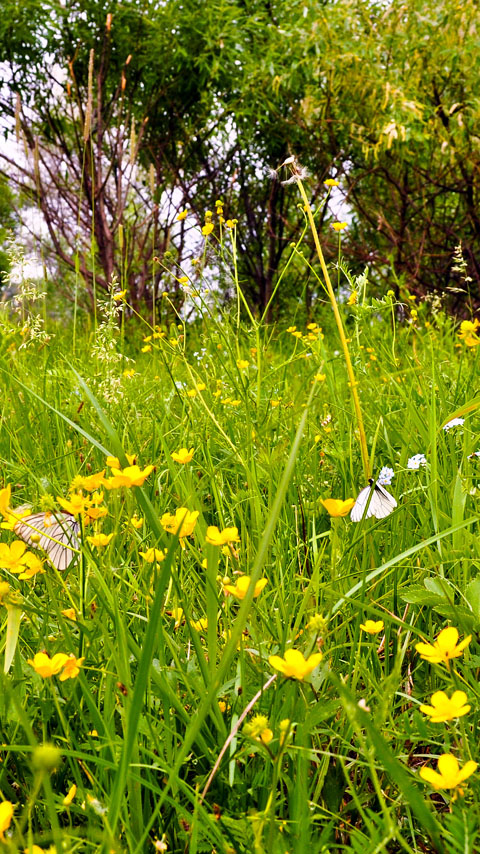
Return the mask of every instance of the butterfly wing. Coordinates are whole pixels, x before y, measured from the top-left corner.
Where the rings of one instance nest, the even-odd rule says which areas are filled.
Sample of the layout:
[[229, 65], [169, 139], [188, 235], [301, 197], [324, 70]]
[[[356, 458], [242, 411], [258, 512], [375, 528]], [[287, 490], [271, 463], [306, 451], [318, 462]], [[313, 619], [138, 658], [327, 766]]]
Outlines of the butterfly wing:
[[[373, 487], [370, 485], [361, 490], [350, 513], [350, 517], [353, 522], [359, 522], [363, 517], [370, 495], [372, 488]], [[372, 515], [371, 506], [371, 500], [365, 518], [367, 518]]]
[[395, 498], [383, 488], [383, 486], [376, 482], [374, 489], [374, 493], [370, 503], [371, 515], [374, 515], [378, 519], [382, 519], [389, 515], [397, 506], [397, 502]]
[[60, 513], [55, 515], [48, 513], [38, 513], [25, 517], [17, 522], [14, 529], [16, 534], [31, 546], [41, 549], [46, 552], [51, 562], [57, 570], [65, 571], [78, 556], [79, 542], [78, 537], [80, 526], [72, 515]]
[[[389, 493], [378, 483], [373, 484], [373, 481], [370, 485], [361, 490], [351, 511], [350, 517], [353, 522], [359, 522], [363, 518], [369, 518], [373, 516], [378, 519], [382, 519], [389, 515], [398, 506], [395, 498]], [[368, 508], [365, 514], [365, 509], [368, 503]]]

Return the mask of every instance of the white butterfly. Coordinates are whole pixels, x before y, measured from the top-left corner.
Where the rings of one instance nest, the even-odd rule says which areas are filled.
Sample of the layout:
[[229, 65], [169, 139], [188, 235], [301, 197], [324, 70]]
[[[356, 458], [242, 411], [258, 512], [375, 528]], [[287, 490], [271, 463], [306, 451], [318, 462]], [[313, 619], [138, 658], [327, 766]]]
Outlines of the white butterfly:
[[389, 515], [397, 506], [397, 502], [393, 496], [385, 490], [381, 484], [370, 479], [368, 486], [361, 490], [350, 513], [350, 517], [354, 522], [358, 522], [365, 518], [373, 516], [378, 519], [382, 519]]
[[53, 513], [48, 511], [23, 517], [17, 521], [14, 527], [15, 533], [31, 546], [44, 550], [47, 554], [50, 561], [57, 570], [63, 571], [67, 569], [73, 561], [78, 559], [79, 542], [78, 536], [80, 529], [80, 524], [72, 515], [64, 513]]

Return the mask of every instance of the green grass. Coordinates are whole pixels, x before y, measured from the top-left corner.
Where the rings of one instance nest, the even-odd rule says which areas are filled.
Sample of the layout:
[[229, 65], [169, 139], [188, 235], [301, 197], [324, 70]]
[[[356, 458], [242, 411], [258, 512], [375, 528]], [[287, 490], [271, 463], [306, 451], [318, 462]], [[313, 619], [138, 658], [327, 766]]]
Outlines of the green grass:
[[[24, 581], [2, 568], [11, 589], [1, 610], [3, 646], [10, 626], [9, 655], [15, 646], [15, 616], [22, 615], [10, 670], [1, 676], [0, 795], [15, 805], [14, 819], [0, 846], [14, 853], [35, 845], [70, 852], [149, 852], [157, 839], [171, 852], [298, 854], [347, 851], [370, 852], [474, 851], [479, 824], [479, 773], [471, 776], [460, 792], [432, 790], [419, 776], [419, 767], [450, 751], [461, 763], [478, 759], [480, 584], [478, 577], [478, 461], [470, 455], [479, 448], [478, 353], [460, 343], [449, 318], [422, 305], [399, 324], [392, 295], [376, 301], [362, 290], [358, 306], [342, 306], [374, 473], [391, 466], [398, 509], [382, 521], [328, 517], [320, 499], [354, 497], [365, 484], [350, 391], [329, 305], [319, 299], [312, 318], [324, 331], [310, 336], [300, 311], [275, 329], [237, 314], [241, 301], [225, 308], [197, 299], [196, 320], [188, 326], [162, 325], [162, 336], [143, 342], [153, 332], [144, 321], [116, 324], [113, 302], [106, 305], [105, 324], [94, 331], [77, 326], [73, 353], [71, 331], [46, 325], [52, 339], [21, 349], [22, 336], [11, 316], [3, 315], [1, 456], [4, 486], [12, 484], [12, 508], [27, 502], [36, 510], [58, 506], [57, 497], [67, 497], [73, 478], [104, 470], [107, 455], [137, 454], [140, 467], [155, 466], [142, 486], [103, 491], [109, 515], [83, 532], [81, 561], [62, 574], [45, 562], [46, 572]], [[414, 644], [434, 637], [448, 624], [474, 639], [449, 668], [421, 661]], [[465, 689], [472, 709], [464, 718], [433, 724], [418, 709], [437, 690]], [[323, 653], [321, 665], [303, 682], [274, 675], [268, 659], [290, 648]], [[43, 650], [86, 657], [79, 675], [69, 681], [40, 677], [27, 661]], [[181, 544], [161, 526], [161, 517], [181, 507], [200, 513], [193, 534]], [[240, 601], [223, 593], [223, 582], [238, 573], [269, 580], [261, 595]], [[228, 554], [205, 542], [207, 526], [238, 526], [240, 540]], [[266, 745], [243, 728], [255, 715], [266, 715], [273, 737]], [[52, 743], [62, 753], [53, 770], [39, 755], [37, 746]], [[115, 534], [107, 548], [90, 547], [86, 538], [96, 530]], [[359, 629], [366, 619], [384, 620], [384, 630], [374, 637]], [[139, 554], [152, 546], [165, 551], [165, 561], [149, 564]], [[170, 457], [179, 447], [195, 448], [192, 461], [182, 466]], [[428, 466], [409, 471], [408, 458], [424, 452]], [[445, 432], [442, 425], [463, 413], [465, 424]], [[62, 801], [73, 783], [78, 789], [69, 807]], [[198, 632], [191, 623], [208, 617], [208, 628]], [[138, 530], [129, 523], [135, 513], [145, 521]], [[0, 541], [11, 542], [16, 535], [3, 529]], [[76, 622], [61, 612], [74, 607]], [[303, 337], [285, 330], [296, 324]], [[317, 613], [317, 629], [306, 625]]]

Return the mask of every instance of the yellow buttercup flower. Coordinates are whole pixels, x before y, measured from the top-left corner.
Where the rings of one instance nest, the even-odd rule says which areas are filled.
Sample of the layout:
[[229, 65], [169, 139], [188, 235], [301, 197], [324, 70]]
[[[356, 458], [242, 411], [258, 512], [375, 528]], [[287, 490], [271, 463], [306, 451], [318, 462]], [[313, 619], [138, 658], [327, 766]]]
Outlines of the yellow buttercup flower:
[[77, 791], [77, 787], [74, 783], [70, 788], [67, 794], [63, 800], [63, 805], [65, 806], [69, 806], [72, 802], [75, 796]]
[[421, 642], [415, 645], [416, 651], [420, 654], [422, 659], [429, 661], [431, 663], [445, 663], [448, 667], [450, 659], [461, 656], [464, 650], [470, 642], [472, 637], [471, 635], [467, 636], [460, 644], [457, 644], [459, 636], [458, 630], [454, 627], [447, 627], [441, 631], [433, 644]]
[[327, 179], [323, 182], [325, 186], [330, 187], [334, 187], [339, 186], [339, 182], [338, 180], [329, 178], [330, 179]]
[[233, 526], [232, 527], [228, 527], [220, 531], [217, 526], [208, 526], [206, 534], [206, 542], [216, 546], [223, 546], [230, 543], [239, 542], [240, 539], [238, 535], [238, 528]]
[[181, 507], [176, 510], [174, 515], [168, 513], [162, 514], [161, 523], [163, 528], [170, 533], [177, 534], [180, 539], [192, 534], [197, 522], [199, 511], [189, 511], [186, 507]]
[[420, 711], [429, 716], [433, 723], [450, 721], [466, 714], [470, 711], [471, 705], [466, 705], [467, 697], [466, 693], [459, 690], [455, 690], [450, 699], [444, 691], [438, 691], [433, 694], [431, 698], [431, 705], [420, 705]]
[[140, 551], [139, 553], [144, 559], [148, 563], [153, 563], [154, 561], [158, 563], [162, 562], [166, 556], [162, 550], [150, 548], [145, 552]]
[[347, 227], [347, 222], [337, 222], [332, 224], [332, 228], [337, 232], [339, 232], [343, 230]]
[[[118, 458], [111, 456], [107, 456], [106, 463], [110, 468], [119, 469], [121, 468]], [[125, 454], [127, 460], [129, 465], [132, 466], [136, 461], [136, 454]]]
[[306, 660], [301, 650], [288, 649], [285, 653], [283, 660], [279, 655], [274, 655], [269, 657], [269, 664], [275, 669], [279, 671], [285, 676], [289, 678], [293, 678], [301, 681], [312, 672], [319, 664], [323, 657], [321, 652], [310, 655]]
[[473, 774], [478, 767], [478, 763], [470, 760], [466, 762], [462, 769], [459, 768], [459, 764], [455, 756], [451, 754], [443, 754], [439, 757], [437, 765], [438, 772], [425, 765], [420, 770], [420, 775], [422, 779], [431, 784], [433, 788], [437, 790], [446, 789], [457, 789], [461, 783]]
[[102, 533], [97, 534], [92, 536], [88, 536], [86, 539], [90, 542], [91, 545], [98, 548], [102, 548], [108, 546], [112, 539], [114, 535], [113, 533], [107, 535]]
[[361, 629], [369, 634], [376, 634], [384, 629], [384, 620], [375, 621], [371, 620], [366, 620], [365, 623], [360, 625], [360, 629]]
[[73, 655], [68, 656], [63, 668], [62, 672], [59, 677], [60, 681], [65, 681], [68, 679], [75, 678], [78, 674], [83, 663], [85, 657], [77, 658]]
[[4, 833], [10, 826], [12, 820], [15, 807], [10, 801], [4, 801], [0, 803], [0, 840], [5, 841]]
[[193, 457], [194, 453], [194, 447], [189, 450], [186, 448], [180, 448], [177, 452], [172, 452], [171, 456], [173, 460], [179, 463], [185, 464], [191, 461]]
[[98, 489], [103, 485], [105, 473], [105, 468], [101, 472], [86, 476], [77, 475], [72, 482], [71, 487], [72, 490], [83, 489], [89, 492], [92, 492]]
[[28, 662], [42, 678], [48, 678], [59, 673], [66, 664], [68, 660], [69, 656], [62, 653], [57, 653], [51, 659], [47, 653], [41, 652], [35, 654], [33, 660], [28, 659]]
[[176, 219], [178, 221], [182, 221], [186, 218], [188, 214], [188, 210], [186, 209], [177, 214]]
[[207, 236], [213, 231], [214, 227], [213, 223], [209, 222], [207, 222], [202, 228], [202, 235]]
[[[241, 600], [245, 598], [251, 583], [251, 577], [246, 575], [241, 575], [236, 580], [235, 585], [229, 584], [224, 584], [223, 587], [224, 591], [232, 595]], [[254, 592], [254, 598], [258, 597], [268, 582], [268, 580], [264, 578], [256, 582]]]
[[122, 469], [112, 468], [112, 477], [105, 481], [105, 486], [110, 489], [124, 486], [128, 487], [137, 486], [142, 486], [145, 480], [154, 469], [153, 465], [146, 466], [144, 470], [140, 470], [139, 466], [135, 464]]
[[0, 543], [0, 567], [14, 573], [19, 573], [24, 571], [26, 562], [26, 556], [25, 554], [27, 547], [26, 543], [19, 540], [16, 540], [9, 545], [5, 543]]
[[321, 502], [331, 517], [342, 517], [347, 515], [350, 511], [355, 503], [355, 498], [350, 498], [345, 500], [337, 499], [329, 499], [321, 500]]
[[193, 621], [192, 620], [191, 625], [196, 631], [201, 632], [206, 631], [208, 627], [208, 622], [207, 618], [202, 618], [197, 621]]
[[248, 361], [243, 359], [239, 359], [236, 364], [239, 369], [240, 370], [244, 370], [249, 367], [249, 363]]

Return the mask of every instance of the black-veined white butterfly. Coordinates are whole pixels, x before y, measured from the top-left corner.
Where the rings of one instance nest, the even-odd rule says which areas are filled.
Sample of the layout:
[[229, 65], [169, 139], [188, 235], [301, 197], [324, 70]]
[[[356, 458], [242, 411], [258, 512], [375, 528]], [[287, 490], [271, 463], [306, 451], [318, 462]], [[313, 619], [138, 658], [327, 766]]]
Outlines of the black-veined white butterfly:
[[14, 527], [15, 533], [31, 546], [44, 550], [47, 554], [50, 561], [57, 570], [64, 571], [78, 558], [80, 524], [72, 515], [64, 513], [55, 513], [47, 511], [27, 516], [18, 520]]
[[350, 513], [350, 517], [354, 522], [358, 522], [364, 518], [368, 518], [372, 516], [378, 519], [382, 519], [389, 515], [397, 506], [397, 502], [393, 496], [385, 490], [381, 484], [370, 479], [368, 486], [361, 490]]

